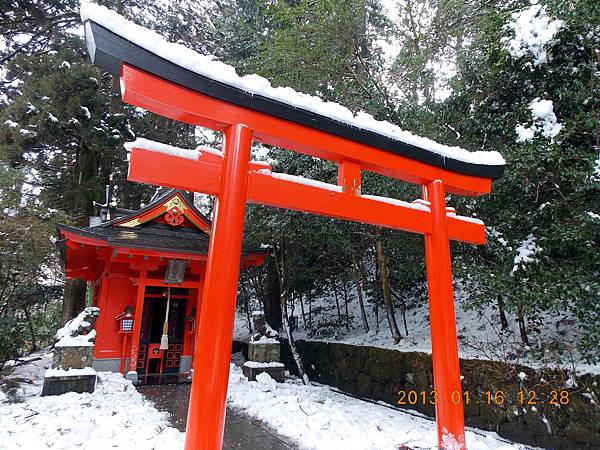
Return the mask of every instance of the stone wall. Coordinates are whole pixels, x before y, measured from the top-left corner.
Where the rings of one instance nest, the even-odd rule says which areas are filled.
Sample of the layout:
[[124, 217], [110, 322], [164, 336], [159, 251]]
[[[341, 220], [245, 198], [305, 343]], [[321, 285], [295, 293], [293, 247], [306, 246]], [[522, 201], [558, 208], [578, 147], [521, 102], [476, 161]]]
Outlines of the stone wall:
[[[567, 388], [568, 375], [559, 371], [535, 371], [529, 368], [510, 365], [498, 362], [474, 360], [461, 360], [464, 396], [465, 420], [468, 426], [495, 431], [501, 436], [515, 441], [547, 448], [566, 449], [600, 449], [600, 418], [598, 377], [586, 376], [577, 379], [577, 387]], [[307, 373], [311, 380], [336, 387], [351, 394], [385, 402], [416, 410], [433, 417], [435, 408], [432, 390], [432, 365], [430, 355], [416, 352], [403, 352], [372, 347], [310, 341], [298, 341], [297, 346]], [[287, 345], [284, 341], [282, 345], [282, 360], [293, 373], [295, 366]]]

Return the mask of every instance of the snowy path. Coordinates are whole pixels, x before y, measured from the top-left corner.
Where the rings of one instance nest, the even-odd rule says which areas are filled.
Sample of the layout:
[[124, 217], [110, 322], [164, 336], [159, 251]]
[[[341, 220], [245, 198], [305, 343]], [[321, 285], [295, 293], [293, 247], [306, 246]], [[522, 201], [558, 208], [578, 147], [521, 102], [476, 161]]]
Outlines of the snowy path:
[[[226, 416], [225, 430], [223, 450], [241, 449], [246, 450], [291, 450], [298, 447], [288, 444], [257, 420], [250, 420], [245, 416], [228, 408]], [[170, 423], [181, 431], [185, 431], [190, 391], [190, 384], [182, 384], [178, 385], [148, 386], [139, 387], [139, 392], [154, 404], [158, 409], [170, 413]]]
[[[0, 449], [69, 449], [86, 448], [103, 449], [174, 450], [183, 448], [184, 433], [170, 426], [168, 414], [160, 411], [119, 374], [100, 373], [94, 394], [79, 394], [71, 393], [60, 396], [40, 397], [41, 381], [50, 357], [46, 354], [43, 360], [18, 368], [18, 377], [32, 381], [19, 390], [23, 401], [10, 403], [4, 398], [0, 398]], [[278, 384], [264, 374], [255, 382], [248, 382], [239, 368], [232, 364], [229, 383], [228, 406], [235, 413], [229, 417], [249, 417], [259, 421], [301, 449], [330, 450], [376, 450], [397, 449], [405, 446], [411, 449], [435, 448], [436, 439], [435, 423], [429, 419], [380, 404], [374, 404], [350, 397], [321, 385], [304, 386], [298, 379], [287, 379], [285, 383]], [[493, 433], [471, 430], [466, 433], [469, 450], [494, 449], [523, 449], [528, 447], [506, 442]], [[231, 447], [249, 450], [253, 437], [249, 431], [240, 429], [236, 440], [230, 441]]]

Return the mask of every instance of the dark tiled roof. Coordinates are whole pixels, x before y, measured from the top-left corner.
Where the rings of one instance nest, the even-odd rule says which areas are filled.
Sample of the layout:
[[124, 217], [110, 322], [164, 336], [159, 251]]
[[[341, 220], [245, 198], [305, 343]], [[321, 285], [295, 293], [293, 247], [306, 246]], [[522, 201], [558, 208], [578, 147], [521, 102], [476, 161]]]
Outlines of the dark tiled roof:
[[[105, 242], [112, 247], [122, 247], [148, 249], [186, 253], [204, 254], [208, 253], [209, 238], [206, 234], [196, 230], [170, 229], [169, 225], [161, 226], [149, 226], [137, 228], [132, 228], [115, 226], [109, 227], [76, 227], [59, 224], [57, 226], [59, 232], [63, 230], [71, 233]], [[270, 249], [258, 248], [253, 248], [243, 245], [242, 254], [261, 253], [268, 253]]]

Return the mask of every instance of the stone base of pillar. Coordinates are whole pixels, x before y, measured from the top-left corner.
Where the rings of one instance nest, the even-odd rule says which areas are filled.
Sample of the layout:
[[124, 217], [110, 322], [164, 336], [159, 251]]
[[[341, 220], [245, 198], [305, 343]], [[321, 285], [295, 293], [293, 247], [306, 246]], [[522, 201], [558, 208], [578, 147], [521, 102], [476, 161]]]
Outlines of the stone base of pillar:
[[46, 374], [41, 396], [61, 395], [68, 392], [83, 393], [91, 393], [95, 391], [96, 377], [96, 372], [90, 368], [84, 369], [73, 369], [69, 370], [53, 369], [49, 369]]

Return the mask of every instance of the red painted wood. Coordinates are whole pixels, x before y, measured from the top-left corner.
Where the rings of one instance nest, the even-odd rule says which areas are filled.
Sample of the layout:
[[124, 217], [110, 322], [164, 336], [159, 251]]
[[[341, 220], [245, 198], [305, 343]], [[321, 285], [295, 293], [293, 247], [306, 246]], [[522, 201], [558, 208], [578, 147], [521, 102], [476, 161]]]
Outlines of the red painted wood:
[[344, 160], [338, 164], [338, 185], [342, 187], [342, 192], [354, 195], [360, 195], [361, 191], [361, 168], [359, 162]]
[[465, 195], [479, 195], [489, 193], [491, 189], [491, 179], [460, 174], [429, 165], [341, 137], [290, 122], [203, 95], [131, 66], [123, 64], [121, 78], [122, 97], [125, 102], [139, 106], [155, 113], [172, 119], [221, 131], [234, 123], [244, 123], [253, 130], [254, 139], [259, 141], [316, 157], [337, 162], [344, 160], [361, 161], [361, 169], [418, 184], [424, 184], [437, 179], [443, 180], [449, 192]]
[[[491, 192], [491, 179], [464, 175], [439, 168], [347, 139], [221, 101], [195, 92], [124, 64], [121, 76], [123, 100], [176, 120], [225, 132], [227, 151], [223, 162], [213, 155], [204, 155], [197, 162], [139, 149], [133, 149], [129, 179], [216, 195], [219, 199], [209, 253], [207, 275], [197, 341], [204, 362], [197, 365], [192, 386], [185, 449], [217, 449], [221, 447], [232, 326], [238, 275], [245, 200], [258, 203], [424, 234], [430, 307], [435, 389], [438, 393], [436, 411], [440, 446], [444, 444], [444, 435], [450, 435], [465, 449], [464, 425], [453, 299], [449, 239], [477, 243], [485, 243], [485, 229], [481, 222], [456, 215], [445, 207], [445, 192], [467, 195], [481, 195]], [[273, 177], [269, 171], [259, 170], [248, 163], [252, 137], [258, 141], [340, 163], [339, 184], [344, 192]], [[366, 170], [424, 186], [431, 203], [429, 210], [370, 199], [360, 195], [360, 170]]]
[[[463, 398], [461, 386], [453, 292], [451, 260], [446, 212], [444, 186], [442, 181], [436, 180], [426, 186], [427, 199], [431, 202], [431, 207], [433, 223], [431, 233], [425, 234], [425, 246], [429, 304], [434, 386], [437, 396], [437, 401], [435, 406], [439, 448], [460, 448], [466, 450], [464, 430]], [[458, 442], [458, 447], [445, 445], [444, 440], [447, 434]]]
[[[423, 234], [431, 230], [430, 214], [425, 211], [374, 200], [348, 193], [340, 193], [317, 187], [271, 177], [268, 172], [250, 171], [249, 175], [248, 200], [259, 204], [296, 210], [364, 223]], [[128, 180], [167, 186], [215, 195], [219, 189], [220, 178], [219, 176], [220, 166], [199, 161], [192, 161], [135, 147], [131, 153]], [[448, 220], [448, 231], [450, 239], [477, 244], [485, 244], [485, 226], [480, 222], [474, 222], [470, 219], [459, 216], [449, 215]]]
[[134, 327], [131, 340], [131, 349], [129, 365], [129, 372], [137, 372], [138, 351], [141, 329], [143, 313], [146, 275], [146, 270], [141, 270], [138, 280], [136, 300], [135, 304]]
[[197, 358], [194, 363], [194, 375], [191, 388], [185, 445], [187, 449], [203, 449], [218, 450], [222, 447], [231, 347], [243, 234], [243, 228], [252, 133], [250, 129], [243, 125], [235, 125], [225, 129], [225, 153], [220, 193], [216, 203], [210, 244], [206, 277], [203, 298], [203, 305], [199, 319], [197, 342], [198, 353], [202, 358], [201, 364]]

